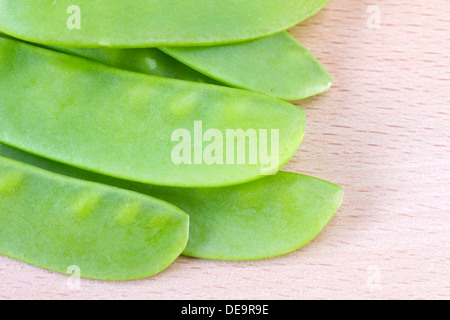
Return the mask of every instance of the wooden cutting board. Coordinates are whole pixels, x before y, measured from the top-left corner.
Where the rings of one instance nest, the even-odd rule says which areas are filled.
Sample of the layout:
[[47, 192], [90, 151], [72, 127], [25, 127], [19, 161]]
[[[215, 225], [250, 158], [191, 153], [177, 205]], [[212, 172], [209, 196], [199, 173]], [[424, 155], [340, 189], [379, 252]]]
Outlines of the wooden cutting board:
[[0, 257], [0, 299], [331, 299], [450, 299], [450, 28], [450, 0], [411, 1], [403, 0], [366, 1], [362, 0], [332, 0], [325, 10], [290, 31], [315, 54], [334, 77], [334, 85], [328, 93], [296, 103], [307, 111], [308, 128], [304, 144], [284, 170], [307, 174], [343, 185], [346, 193], [343, 206], [329, 225], [312, 243], [297, 251], [278, 258], [249, 262], [221, 262], [181, 257], [169, 268], [155, 277], [133, 282], [102, 282], [82, 279], [78, 286], [71, 277], [44, 270], [4, 257]]

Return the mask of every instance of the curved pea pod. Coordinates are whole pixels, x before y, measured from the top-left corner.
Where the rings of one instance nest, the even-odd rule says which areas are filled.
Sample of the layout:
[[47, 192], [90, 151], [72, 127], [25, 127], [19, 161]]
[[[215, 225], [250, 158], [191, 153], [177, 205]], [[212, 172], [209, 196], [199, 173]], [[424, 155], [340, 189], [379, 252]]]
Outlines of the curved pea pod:
[[153, 186], [125, 181], [85, 171], [28, 154], [16, 149], [0, 144], [0, 155], [23, 161], [48, 170], [78, 178], [90, 180], [150, 195], [174, 204], [186, 211], [190, 216], [190, 232], [188, 244], [183, 254], [194, 257], [224, 260], [249, 260], [267, 258], [284, 254], [300, 248], [315, 238], [328, 223], [340, 206], [343, 198], [343, 190], [340, 186], [308, 176], [292, 173], [282, 172], [257, 181], [237, 186], [220, 188], [173, 188]]
[[161, 50], [194, 69], [218, 81], [230, 86], [258, 92], [285, 100], [299, 100], [326, 92], [332, 84], [332, 79], [330, 75], [309, 50], [300, 43], [286, 31], [275, 35], [256, 40], [232, 44], [203, 47], [163, 47]]
[[81, 277], [105, 280], [128, 280], [148, 277], [165, 269], [178, 257], [185, 247], [188, 237], [188, 215], [181, 210], [165, 202], [133, 192], [112, 187], [62, 176], [29, 166], [19, 162], [0, 157], [0, 253], [7, 256], [47, 269], [62, 273], [66, 273], [73, 268], [78, 268]]
[[311, 177], [293, 173], [281, 172], [260, 180], [237, 186], [221, 188], [195, 189], [182, 189], [152, 188], [149, 193], [156, 197], [177, 205], [189, 214], [191, 223], [189, 241], [183, 254], [194, 257], [218, 260], [250, 260], [263, 259], [283, 255], [302, 247], [314, 239], [328, 223], [340, 207], [343, 197], [343, 189], [337, 185]]
[[254, 180], [275, 172], [291, 159], [299, 147], [305, 133], [305, 112], [294, 105], [251, 92], [223, 87], [156, 77], [121, 70], [80, 58], [56, 52], [5, 38], [0, 38], [0, 132], [0, 141], [23, 150], [84, 169], [124, 179], [159, 185], [183, 187], [199, 187], [232, 185]]
[[194, 45], [207, 45], [236, 42], [263, 37], [288, 29], [318, 12], [327, 4], [328, 0], [224, 0], [220, 1], [200, 0], [193, 1], [179, 0], [147, 0], [133, 1], [113, 0], [106, 3], [102, 0], [79, 0], [75, 3], [71, 0], [50, 1], [46, 0], [0, 0], [0, 30], [17, 38], [33, 42], [52, 45], [65, 45], [78, 47], [144, 47]]

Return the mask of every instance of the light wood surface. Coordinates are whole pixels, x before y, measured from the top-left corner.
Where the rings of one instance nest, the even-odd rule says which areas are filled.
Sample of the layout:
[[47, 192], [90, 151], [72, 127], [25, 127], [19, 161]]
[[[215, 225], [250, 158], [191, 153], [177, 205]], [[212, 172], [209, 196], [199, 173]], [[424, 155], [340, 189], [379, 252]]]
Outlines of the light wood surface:
[[[343, 206], [328, 226], [312, 243], [297, 251], [279, 258], [249, 262], [222, 262], [181, 257], [169, 268], [155, 277], [133, 282], [102, 282], [82, 279], [78, 288], [73, 286], [71, 277], [44, 270], [4, 257], [0, 257], [0, 299], [309, 299], [450, 299], [450, 9], [450, 0], [409, 1], [403, 0], [366, 1], [362, 0], [332, 0], [325, 10], [290, 31], [317, 56], [334, 77], [334, 85], [327, 94], [296, 103], [307, 111], [308, 128], [304, 144], [284, 170], [308, 174], [343, 185], [346, 193]], [[376, 15], [378, 9], [381, 19], [378, 29]]]

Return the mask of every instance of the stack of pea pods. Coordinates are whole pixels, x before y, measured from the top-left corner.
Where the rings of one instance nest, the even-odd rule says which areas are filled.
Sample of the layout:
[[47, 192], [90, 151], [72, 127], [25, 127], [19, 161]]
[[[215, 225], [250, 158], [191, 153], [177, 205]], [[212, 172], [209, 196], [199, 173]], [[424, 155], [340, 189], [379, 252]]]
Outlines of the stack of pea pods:
[[112, 0], [106, 5], [102, 0], [0, 0], [0, 254], [64, 274], [70, 266], [78, 266], [82, 277], [106, 280], [127, 280], [145, 278], [161, 272], [181, 255], [214, 260], [258, 260], [282, 255], [304, 246], [320, 233], [340, 207], [344, 190], [338, 185], [301, 174], [279, 171], [297, 152], [305, 134], [306, 120], [304, 111], [289, 102], [320, 94], [331, 88], [331, 76], [306, 48], [285, 31], [322, 10], [329, 0], [191, 0]]

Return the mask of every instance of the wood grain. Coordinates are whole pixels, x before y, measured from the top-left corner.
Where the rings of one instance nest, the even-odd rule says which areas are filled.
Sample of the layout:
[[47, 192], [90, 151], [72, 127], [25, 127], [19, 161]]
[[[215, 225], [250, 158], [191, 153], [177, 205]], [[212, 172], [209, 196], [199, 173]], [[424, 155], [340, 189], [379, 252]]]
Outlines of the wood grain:
[[[249, 262], [221, 262], [181, 257], [169, 268], [153, 278], [129, 282], [103, 282], [82, 279], [78, 290], [67, 284], [70, 277], [44, 270], [0, 256], [0, 299], [303, 299], [450, 299], [450, 110], [450, 0], [411, 1], [401, 0], [368, 1], [356, 0], [332, 0], [325, 10], [290, 31], [317, 56], [334, 77], [334, 85], [327, 94], [296, 103], [307, 111], [308, 129], [304, 143], [285, 170], [308, 174], [343, 185], [346, 193], [344, 204], [330, 224], [312, 243], [293, 253], [269, 260]], [[381, 15], [380, 27], [375, 29], [373, 13], [379, 8]]]

